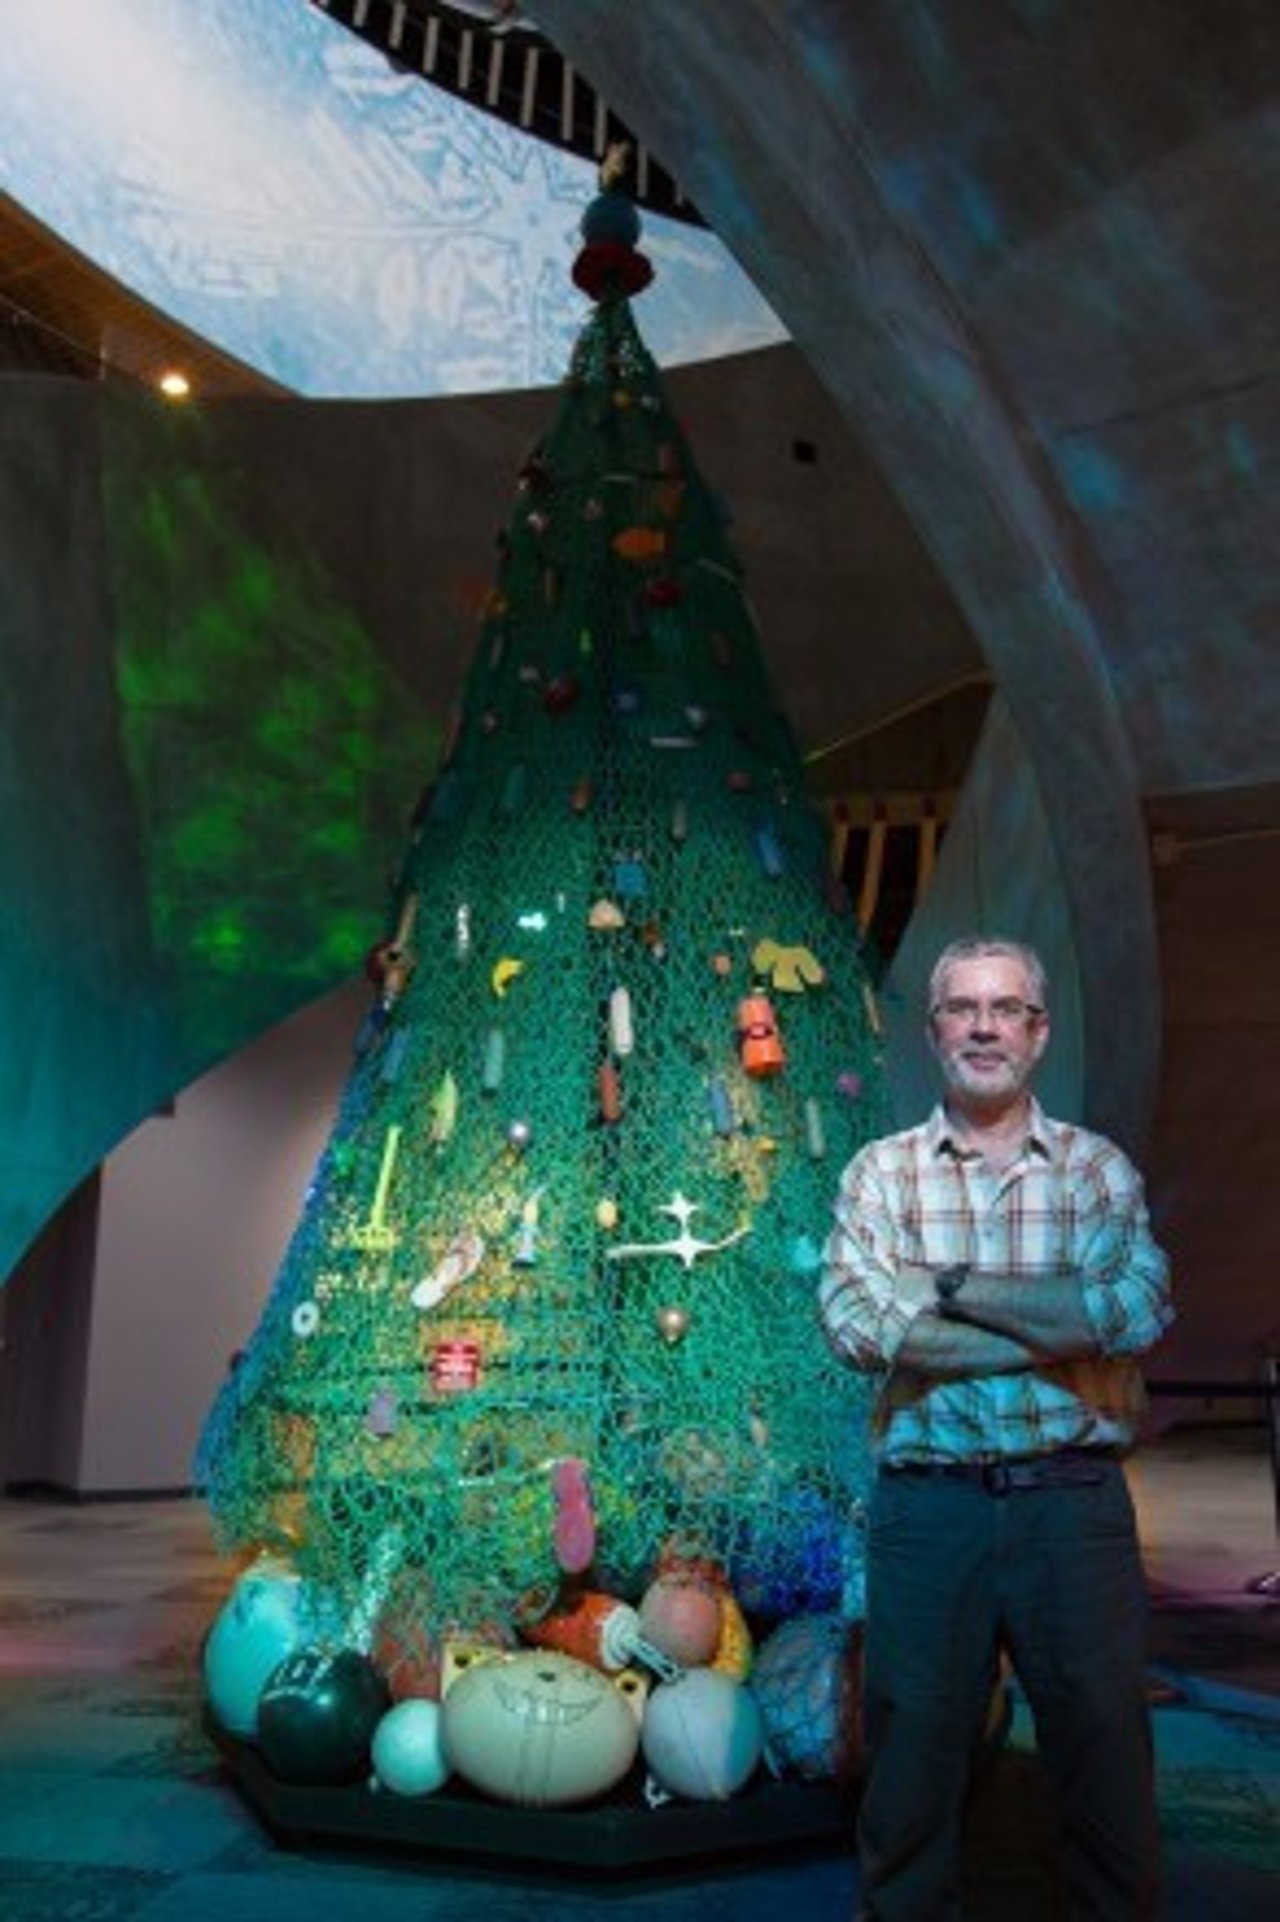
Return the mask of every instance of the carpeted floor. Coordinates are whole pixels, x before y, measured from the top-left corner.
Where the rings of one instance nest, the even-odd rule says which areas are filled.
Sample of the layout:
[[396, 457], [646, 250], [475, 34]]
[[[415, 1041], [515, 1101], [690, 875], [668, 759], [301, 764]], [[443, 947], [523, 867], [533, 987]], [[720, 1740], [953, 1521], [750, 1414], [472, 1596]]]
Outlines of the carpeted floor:
[[[847, 1846], [756, 1854], [667, 1872], [597, 1878], [443, 1857], [278, 1846], [239, 1795], [200, 1728], [198, 1644], [230, 1581], [212, 1553], [198, 1501], [74, 1504], [25, 1497], [0, 1501], [0, 1915], [8, 1922], [292, 1922], [553, 1922], [603, 1913], [641, 1922], [760, 1922], [786, 1913], [800, 1922], [843, 1922], [855, 1906], [856, 1864]], [[1265, 1438], [1259, 1429], [1178, 1432], [1150, 1445], [1132, 1471], [1152, 1589], [1152, 1675], [1167, 1883], [1166, 1922], [1256, 1922], [1280, 1903], [1280, 1602], [1248, 1592], [1249, 1580], [1277, 1565], [1274, 1495]], [[1017, 1703], [1011, 1741], [975, 1784], [966, 1834], [966, 1917], [975, 1922], [1051, 1922], [1065, 1914], [1056, 1889], [1054, 1828], [1024, 1709]]]

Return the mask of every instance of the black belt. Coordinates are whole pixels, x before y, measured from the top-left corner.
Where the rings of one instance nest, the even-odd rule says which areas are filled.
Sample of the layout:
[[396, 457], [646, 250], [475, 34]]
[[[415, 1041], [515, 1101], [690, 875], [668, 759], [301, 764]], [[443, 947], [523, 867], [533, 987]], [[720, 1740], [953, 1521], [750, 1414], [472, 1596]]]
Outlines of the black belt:
[[989, 1462], [909, 1462], [884, 1464], [882, 1472], [888, 1475], [967, 1482], [996, 1495], [1050, 1487], [1098, 1484], [1105, 1479], [1109, 1464], [1119, 1458], [1115, 1449], [1071, 1447], [1034, 1457], [1012, 1458]]

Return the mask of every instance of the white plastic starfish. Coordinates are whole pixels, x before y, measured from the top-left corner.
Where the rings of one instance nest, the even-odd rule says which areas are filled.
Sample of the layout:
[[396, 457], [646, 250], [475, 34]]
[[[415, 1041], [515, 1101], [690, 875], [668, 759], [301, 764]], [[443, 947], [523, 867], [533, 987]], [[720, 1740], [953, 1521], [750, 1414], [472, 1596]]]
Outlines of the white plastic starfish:
[[659, 1205], [659, 1211], [667, 1213], [679, 1222], [681, 1232], [677, 1238], [658, 1244], [620, 1244], [607, 1249], [607, 1259], [614, 1260], [660, 1255], [673, 1255], [689, 1270], [699, 1255], [721, 1250], [750, 1234], [750, 1225], [744, 1225], [719, 1241], [705, 1241], [695, 1237], [689, 1231], [689, 1222], [693, 1214], [699, 1211], [699, 1205], [689, 1201], [680, 1191], [676, 1191], [671, 1202]]

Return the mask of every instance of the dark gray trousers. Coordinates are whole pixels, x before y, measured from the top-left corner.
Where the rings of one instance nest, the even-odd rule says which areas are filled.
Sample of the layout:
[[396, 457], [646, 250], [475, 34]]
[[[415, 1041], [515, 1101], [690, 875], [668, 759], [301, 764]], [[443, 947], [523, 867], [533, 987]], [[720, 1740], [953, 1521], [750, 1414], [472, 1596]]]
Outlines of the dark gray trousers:
[[1156, 1915], [1157, 1841], [1149, 1712], [1145, 1687], [1146, 1599], [1129, 1492], [1119, 1462], [1107, 1460], [1097, 1483], [995, 1493], [974, 1482], [881, 1473], [870, 1511], [863, 1717], [866, 1774], [858, 1827], [863, 1922], [938, 1922], [958, 1915], [958, 1829], [970, 1763], [979, 1739], [1003, 1644], [1031, 1704], [1041, 1756], [1053, 1781], [1062, 1826], [1068, 1899], [1073, 1922], [1133, 1922]]

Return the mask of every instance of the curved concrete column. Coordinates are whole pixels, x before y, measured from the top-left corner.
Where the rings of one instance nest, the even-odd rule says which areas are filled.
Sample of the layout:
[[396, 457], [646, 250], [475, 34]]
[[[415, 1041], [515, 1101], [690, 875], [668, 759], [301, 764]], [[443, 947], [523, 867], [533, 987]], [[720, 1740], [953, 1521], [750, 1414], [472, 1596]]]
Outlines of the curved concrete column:
[[538, 23], [674, 173], [775, 309], [902, 501], [970, 623], [1035, 767], [1071, 910], [1084, 1014], [1084, 1074], [1090, 1120], [1131, 1145], [1145, 1133], [1155, 1087], [1160, 1035], [1159, 976], [1148, 858], [1132, 752], [1120, 720], [1100, 638], [1120, 618], [1056, 481], [940, 272], [887, 203], [856, 107], [869, 74], [856, 58], [862, 10], [790, 0], [735, 0], [732, 7], [660, 0], [627, 9], [575, 0], [539, 0]]

